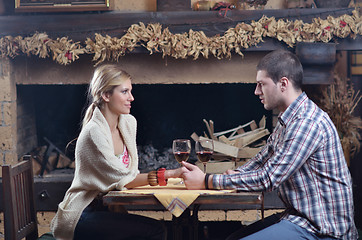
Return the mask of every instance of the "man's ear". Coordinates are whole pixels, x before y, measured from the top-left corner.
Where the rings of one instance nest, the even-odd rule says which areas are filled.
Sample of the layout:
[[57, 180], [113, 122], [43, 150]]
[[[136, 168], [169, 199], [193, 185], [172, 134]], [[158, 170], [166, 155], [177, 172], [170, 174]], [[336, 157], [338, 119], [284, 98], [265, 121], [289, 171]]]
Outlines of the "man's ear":
[[280, 84], [280, 87], [282, 92], [284, 92], [287, 88], [290, 83], [288, 78], [287, 77], [283, 77], [279, 80]]

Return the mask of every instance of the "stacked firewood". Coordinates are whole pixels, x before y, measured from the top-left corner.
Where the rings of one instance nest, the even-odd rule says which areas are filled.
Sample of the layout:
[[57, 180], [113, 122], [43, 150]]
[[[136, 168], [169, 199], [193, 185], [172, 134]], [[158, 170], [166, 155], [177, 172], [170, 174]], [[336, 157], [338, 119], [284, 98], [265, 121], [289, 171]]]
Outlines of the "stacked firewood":
[[231, 129], [219, 132], [214, 132], [214, 122], [211, 120], [203, 120], [209, 133], [204, 132], [204, 136], [199, 136], [195, 133], [191, 134], [191, 138], [196, 141], [200, 139], [213, 139], [214, 145], [214, 159], [220, 158], [221, 159], [229, 158], [238, 159], [247, 159], [251, 158], [257, 154], [265, 143], [265, 142], [259, 140], [271, 133], [266, 128], [266, 120], [264, 115], [257, 126], [255, 120], [249, 122]]

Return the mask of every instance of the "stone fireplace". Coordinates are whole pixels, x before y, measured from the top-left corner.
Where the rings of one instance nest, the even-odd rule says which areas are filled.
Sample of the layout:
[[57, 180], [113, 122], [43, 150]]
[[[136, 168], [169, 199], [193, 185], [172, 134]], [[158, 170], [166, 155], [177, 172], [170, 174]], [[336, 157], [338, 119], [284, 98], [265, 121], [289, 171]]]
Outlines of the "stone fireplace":
[[[253, 120], [259, 121], [263, 115], [267, 115], [269, 130], [272, 126], [271, 113], [267, 113], [254, 95], [255, 66], [265, 52], [249, 52], [244, 57], [236, 56], [223, 60], [212, 59], [186, 60], [164, 59], [159, 55], [150, 55], [142, 53], [128, 55], [121, 59], [119, 63], [133, 78], [133, 93], [135, 97], [131, 112], [138, 119], [138, 131], [137, 140], [139, 147], [147, 152], [147, 147], [151, 146], [161, 157], [169, 151], [173, 138], [189, 138], [194, 131], [201, 136], [206, 129], [202, 119], [213, 120], [215, 124], [215, 131], [225, 130]], [[44, 138], [48, 139], [63, 151], [67, 143], [79, 134], [79, 125], [86, 101], [86, 90], [94, 68], [91, 58], [87, 55], [67, 66], [62, 66], [49, 59], [42, 59], [24, 56], [13, 59], [2, 59], [0, 65], [1, 97], [1, 115], [2, 119], [0, 128], [2, 141], [0, 156], [2, 163], [13, 164], [19, 158], [38, 146], [45, 144]]]

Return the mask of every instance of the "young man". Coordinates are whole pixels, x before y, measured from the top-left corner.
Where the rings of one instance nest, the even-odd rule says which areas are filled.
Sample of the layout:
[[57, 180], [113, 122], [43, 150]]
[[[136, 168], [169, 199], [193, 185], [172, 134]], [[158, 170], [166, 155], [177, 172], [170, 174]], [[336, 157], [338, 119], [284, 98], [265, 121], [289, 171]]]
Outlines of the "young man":
[[[329, 116], [314, 104], [301, 89], [303, 74], [302, 64], [292, 52], [277, 50], [266, 55], [257, 66], [257, 71], [255, 95], [259, 97], [265, 109], [270, 110], [276, 109], [280, 111], [277, 125], [261, 151], [246, 164], [233, 171], [229, 170], [224, 174], [206, 175], [196, 166], [183, 162], [183, 178], [188, 189], [237, 189], [241, 191], [269, 191], [277, 189], [279, 196], [287, 208], [274, 223], [269, 226], [250, 235], [243, 239], [271, 239], [357, 239], [358, 235], [354, 222], [354, 214], [351, 177], [346, 163], [338, 134], [334, 125]], [[241, 231], [232, 235], [232, 239], [239, 239], [245, 236], [245, 231]]]

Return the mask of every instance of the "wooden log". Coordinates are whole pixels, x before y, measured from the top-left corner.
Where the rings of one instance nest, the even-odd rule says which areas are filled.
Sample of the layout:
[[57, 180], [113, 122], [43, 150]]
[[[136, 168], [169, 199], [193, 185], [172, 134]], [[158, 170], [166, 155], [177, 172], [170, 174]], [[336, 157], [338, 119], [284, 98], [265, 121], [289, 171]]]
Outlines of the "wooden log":
[[257, 123], [256, 125], [255, 121], [252, 121], [251, 125], [250, 126], [251, 130], [254, 130], [258, 128]]
[[195, 132], [191, 134], [191, 137], [195, 142], [198, 141], [199, 137]]
[[218, 139], [214, 136], [214, 124], [213, 120], [209, 120], [209, 123], [212, 134], [212, 136], [210, 136], [214, 139]]
[[214, 136], [217, 136], [215, 137], [227, 134], [231, 132], [235, 132], [238, 131], [238, 130], [248, 126], [252, 124], [254, 120], [252, 121], [251, 121], [243, 125], [241, 125], [237, 127], [227, 130], [215, 133], [214, 132]]
[[[206, 172], [212, 174], [220, 174], [225, 172], [230, 169], [233, 170], [240, 166], [241, 166], [247, 162], [247, 160], [244, 160], [240, 161], [236, 161], [238, 162], [232, 161], [209, 161], [207, 164]], [[203, 163], [197, 161], [196, 164], [202, 171], [203, 169]]]
[[[261, 147], [259, 148], [255, 148], [247, 147], [239, 148], [216, 140], [213, 141], [214, 145], [214, 152], [220, 153], [226, 156], [234, 158], [241, 158], [245, 159], [254, 157], [261, 149]], [[194, 132], [191, 136], [192, 139], [196, 141], [199, 139], [211, 140], [208, 138], [204, 137], [200, 136], [200, 137], [195, 133]]]
[[243, 128], [240, 129], [236, 131], [238, 132], [236, 133], [241, 134], [245, 132]]
[[[238, 157], [239, 149], [240, 148], [235, 147], [225, 143], [219, 142], [221, 141], [214, 140], [214, 151], [225, 154], [226, 155], [232, 157]], [[200, 136], [199, 139], [209, 139], [207, 138]]]
[[209, 133], [209, 137], [212, 139], [216, 140], [217, 139], [214, 135], [214, 124], [212, 120], [209, 121], [209, 122], [205, 119], [203, 119], [204, 122], [206, 126]]
[[257, 129], [243, 133], [232, 137], [229, 137], [229, 140], [234, 140], [240, 138], [246, 137], [249, 136], [254, 135], [265, 130], [267, 130], [268, 134], [270, 132], [266, 129], [261, 129], [259, 128]]
[[264, 129], [266, 126], [266, 118], [264, 114], [262, 118], [259, 122], [259, 128], [260, 128]]
[[243, 158], [248, 159], [254, 157], [262, 148], [263, 147], [257, 148], [243, 147], [245, 148], [240, 148], [238, 153], [237, 158]]
[[269, 130], [267, 129], [259, 129], [252, 131], [252, 134], [249, 134], [243, 137], [239, 138], [236, 139], [235, 146], [239, 148], [245, 147], [246, 146], [256, 141], [269, 134], [270, 134]]
[[219, 141], [230, 145], [235, 146], [236, 141], [231, 141], [225, 136], [223, 135], [218, 138]]

